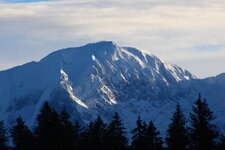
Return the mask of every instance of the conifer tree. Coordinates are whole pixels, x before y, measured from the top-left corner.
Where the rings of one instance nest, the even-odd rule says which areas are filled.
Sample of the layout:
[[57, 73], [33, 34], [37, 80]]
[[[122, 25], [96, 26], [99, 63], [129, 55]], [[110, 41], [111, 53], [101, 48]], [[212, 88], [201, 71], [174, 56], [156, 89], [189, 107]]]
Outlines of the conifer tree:
[[190, 115], [191, 121], [191, 134], [192, 148], [196, 150], [211, 150], [214, 148], [215, 144], [215, 139], [217, 136], [216, 127], [212, 122], [214, 119], [215, 118], [212, 111], [209, 109], [208, 104], [207, 105], [205, 98], [202, 102], [201, 97], [199, 94], [199, 97], [195, 103], [195, 105], [192, 110], [193, 111]]
[[116, 112], [113, 117], [113, 119], [109, 124], [107, 129], [106, 138], [107, 149], [110, 150], [126, 150], [128, 146], [128, 141], [126, 137], [126, 134], [124, 125], [117, 112]]
[[223, 135], [221, 135], [219, 139], [219, 143], [218, 141], [217, 146], [216, 150], [225, 150], [225, 136]]
[[74, 130], [72, 122], [68, 119], [70, 118], [69, 114], [66, 112], [65, 107], [62, 112], [61, 112], [59, 116], [61, 126], [60, 124], [60, 143], [59, 143], [61, 148], [59, 149], [66, 150], [73, 150], [74, 146]]
[[9, 148], [7, 144], [8, 140], [7, 133], [6, 135], [6, 130], [4, 126], [4, 121], [0, 121], [0, 150], [8, 150]]
[[16, 121], [16, 125], [13, 126], [11, 131], [11, 135], [14, 147], [13, 149], [16, 150], [33, 150], [34, 148], [34, 138], [32, 133], [29, 129], [25, 124], [25, 123], [21, 117], [18, 117]]
[[141, 116], [139, 116], [136, 122], [136, 128], [135, 128], [130, 132], [134, 135], [132, 137], [131, 149], [136, 150], [146, 150], [147, 148], [147, 146], [145, 140], [145, 136], [147, 125], [143, 122], [142, 121], [140, 117]]
[[171, 119], [171, 124], [170, 122], [169, 127], [167, 131], [167, 135], [166, 142], [169, 150], [183, 150], [187, 149], [188, 141], [188, 134], [186, 124], [186, 120], [179, 104], [176, 107], [176, 109]]
[[105, 144], [106, 138], [106, 130], [107, 124], [98, 116], [96, 120], [95, 121], [90, 123], [86, 131], [83, 135], [83, 139], [82, 143], [83, 145], [83, 149], [88, 150], [92, 149], [101, 150], [105, 150], [106, 148], [106, 142]]
[[162, 145], [163, 141], [162, 143], [162, 138], [160, 137], [160, 133], [154, 125], [152, 121], [150, 121], [145, 134], [145, 142], [146, 142], [145, 144], [147, 145], [147, 149], [145, 150], [161, 150], [163, 149]]
[[61, 150], [60, 141], [60, 122], [59, 115], [49, 106], [48, 102], [45, 102], [43, 107], [40, 112], [40, 113], [37, 117], [37, 125], [35, 129], [35, 134], [37, 139], [38, 145], [40, 150]]
[[77, 120], [73, 126], [73, 138], [74, 146], [76, 149], [77, 150], [81, 150], [82, 149], [81, 136], [82, 132], [81, 131], [81, 127], [79, 122]]
[[89, 143], [93, 142], [91, 141], [91, 137], [89, 136], [91, 133], [92, 128], [93, 130], [93, 123], [92, 121], [84, 127], [83, 128], [83, 132], [80, 133], [80, 140], [79, 145], [83, 145], [81, 146], [81, 150], [87, 150], [91, 149], [90, 145]]

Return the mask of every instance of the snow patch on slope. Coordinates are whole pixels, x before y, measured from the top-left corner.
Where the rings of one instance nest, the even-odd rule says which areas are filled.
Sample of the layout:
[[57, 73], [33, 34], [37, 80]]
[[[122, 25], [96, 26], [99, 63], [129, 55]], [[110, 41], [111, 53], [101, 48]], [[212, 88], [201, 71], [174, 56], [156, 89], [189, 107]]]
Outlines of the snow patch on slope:
[[92, 55], [92, 60], [95, 61], [98, 66], [101, 70], [101, 71], [104, 75], [106, 72], [103, 66], [98, 60], [95, 56], [96, 55]]
[[68, 75], [61, 69], [60, 71], [61, 75], [61, 79], [62, 81], [60, 83], [62, 86], [69, 94], [72, 99], [73, 100], [78, 104], [83, 107], [87, 109], [88, 109], [88, 106], [85, 104], [79, 99], [74, 95], [73, 89], [69, 81]]
[[145, 68], [146, 66], [144, 62], [138, 57], [126, 50], [122, 49], [120, 50], [125, 53], [126, 53], [128, 57], [132, 57], [139, 63], [142, 68]]

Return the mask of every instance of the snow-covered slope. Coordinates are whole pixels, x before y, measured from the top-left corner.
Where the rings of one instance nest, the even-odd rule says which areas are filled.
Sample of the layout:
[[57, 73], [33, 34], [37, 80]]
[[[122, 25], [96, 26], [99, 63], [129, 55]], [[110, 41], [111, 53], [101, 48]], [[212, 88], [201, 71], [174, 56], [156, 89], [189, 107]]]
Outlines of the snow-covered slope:
[[[29, 125], [33, 124], [36, 116], [45, 100], [49, 101], [51, 105], [55, 107], [55, 109], [60, 111], [65, 106], [74, 120], [77, 119], [85, 123], [96, 118], [97, 114], [107, 121], [111, 119], [111, 117], [115, 111], [119, 112], [121, 116], [125, 121], [128, 128], [132, 128], [138, 115], [147, 121], [151, 118], [164, 133], [171, 114], [177, 101], [181, 102], [187, 112], [200, 89], [207, 86], [212, 87], [214, 93], [214, 86], [219, 86], [224, 80], [223, 76], [219, 81], [219, 77], [202, 80], [198, 80], [189, 72], [177, 66], [166, 63], [150, 53], [133, 48], [118, 46], [115, 42], [107, 41], [89, 44], [84, 46], [75, 48], [69, 48], [57, 51], [49, 55], [38, 62], [33, 62], [4, 71], [0, 71], [0, 119], [4, 119], [11, 123], [20, 115], [24, 118]], [[215, 107], [219, 107], [219, 102], [215, 97]], [[205, 90], [209, 98], [212, 95]], [[222, 88], [220, 92], [222, 99], [223, 97]]]
[[184, 110], [185, 109], [187, 115], [191, 110], [191, 107], [196, 99], [196, 94], [197, 96], [200, 92], [204, 99], [205, 98], [210, 107], [213, 111], [216, 117], [215, 121], [217, 125], [218, 129], [225, 133], [225, 74], [221, 74], [215, 77], [211, 77], [204, 79], [196, 79], [187, 81], [183, 81], [178, 84], [175, 88], [170, 88], [172, 93], [171, 97], [177, 98], [183, 105]]

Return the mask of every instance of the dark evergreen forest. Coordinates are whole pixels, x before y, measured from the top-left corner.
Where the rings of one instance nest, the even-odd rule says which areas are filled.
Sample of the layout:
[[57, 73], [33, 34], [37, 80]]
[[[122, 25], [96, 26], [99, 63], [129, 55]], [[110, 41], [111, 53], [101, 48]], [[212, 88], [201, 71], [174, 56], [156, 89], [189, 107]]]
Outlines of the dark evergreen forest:
[[[213, 121], [215, 117], [213, 113], [210, 109], [205, 99], [201, 99], [200, 94], [196, 101], [188, 118], [185, 118], [181, 107], [178, 103], [175, 111], [171, 117], [171, 121], [168, 127], [165, 141], [161, 136], [153, 121], [147, 122], [142, 121], [139, 115], [136, 122], [136, 127], [131, 131], [127, 131], [119, 115], [116, 111], [110, 123], [106, 123], [98, 116], [95, 121], [91, 122], [85, 126], [81, 126], [79, 122], [71, 122], [70, 117], [66, 110], [64, 109], [60, 112], [56, 112], [46, 101], [36, 119], [37, 125], [32, 129], [29, 128], [21, 117], [18, 117], [14, 126], [9, 129], [4, 126], [4, 121], [0, 121], [0, 150], [225, 150], [225, 136], [219, 133]], [[127, 132], [132, 132], [132, 137], [130, 142], [128, 142]], [[190, 122], [190, 126], [187, 126], [188, 119]]]

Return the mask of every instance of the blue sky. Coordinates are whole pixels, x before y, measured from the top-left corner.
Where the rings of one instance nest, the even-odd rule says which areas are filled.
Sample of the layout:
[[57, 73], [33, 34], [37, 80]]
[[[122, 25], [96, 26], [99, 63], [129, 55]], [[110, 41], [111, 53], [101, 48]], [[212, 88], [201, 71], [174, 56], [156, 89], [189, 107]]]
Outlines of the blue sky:
[[198, 77], [214, 76], [225, 71], [225, 6], [225, 0], [217, 0], [213, 1], [209, 0], [200, 1], [192, 0], [132, 0], [61, 0], [42, 1], [41, 3], [28, 3], [28, 0], [7, 0], [0, 0], [0, 70], [7, 69], [33, 60], [37, 61], [52, 52], [59, 49], [69, 47], [81, 46], [90, 42], [95, 42], [105, 40], [115, 41], [122, 46], [129, 46], [147, 50], [161, 58], [167, 62], [178, 65], [188, 70]]

